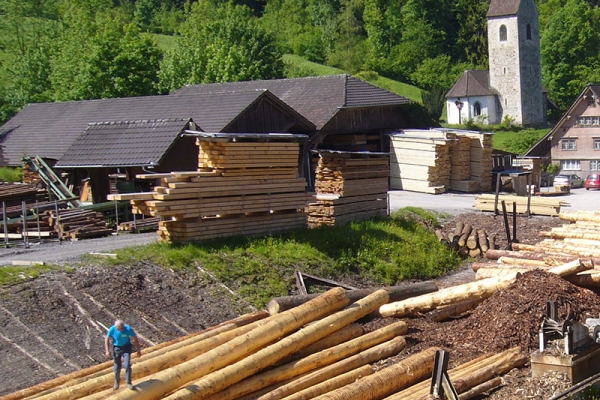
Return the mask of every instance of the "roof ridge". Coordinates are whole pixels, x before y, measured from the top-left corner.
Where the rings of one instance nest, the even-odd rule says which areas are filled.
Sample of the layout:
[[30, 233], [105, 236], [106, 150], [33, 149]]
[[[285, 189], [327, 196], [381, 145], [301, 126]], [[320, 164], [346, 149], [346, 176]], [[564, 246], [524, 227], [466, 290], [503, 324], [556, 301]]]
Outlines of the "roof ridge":
[[121, 125], [132, 124], [149, 123], [172, 122], [189, 122], [192, 118], [157, 118], [155, 119], [151, 119], [129, 120], [118, 120], [104, 121], [92, 122], [88, 123], [88, 126], [111, 125]]

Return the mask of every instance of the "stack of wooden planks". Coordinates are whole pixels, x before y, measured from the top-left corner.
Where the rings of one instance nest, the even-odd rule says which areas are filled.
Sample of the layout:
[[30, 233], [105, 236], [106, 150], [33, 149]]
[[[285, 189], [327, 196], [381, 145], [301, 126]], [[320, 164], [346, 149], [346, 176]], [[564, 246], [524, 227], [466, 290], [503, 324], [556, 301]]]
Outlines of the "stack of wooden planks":
[[275, 141], [264, 142], [254, 141], [226, 141], [201, 138], [197, 141], [199, 148], [198, 171], [141, 175], [137, 178], [160, 179], [160, 185], [154, 187], [154, 192], [110, 195], [108, 200], [131, 200], [134, 212], [161, 218], [158, 230], [160, 240], [174, 242], [190, 242], [235, 235], [258, 235], [306, 226], [305, 209], [311, 196], [305, 192], [306, 180], [298, 176], [299, 144], [295, 142]]
[[[558, 216], [562, 208], [560, 207], [569, 206], [569, 203], [558, 198], [541, 197], [537, 196], [532, 196], [530, 202], [530, 214], [552, 216]], [[501, 201], [505, 201], [510, 210], [512, 210], [512, 203], [517, 203], [517, 213], [522, 214], [527, 212], [527, 208], [528, 198], [523, 196], [507, 195], [500, 195], [498, 198], [498, 208], [501, 212]], [[481, 211], [495, 211], [495, 195], [491, 194], [484, 194], [477, 197], [473, 207]]]
[[387, 215], [388, 206], [387, 197], [389, 169], [388, 155], [379, 153], [333, 152], [324, 150], [319, 152], [319, 160], [316, 170], [315, 186], [316, 194], [316, 202], [310, 204], [308, 208], [308, 227], [317, 227], [323, 225], [339, 225], [354, 220], [364, 219]]
[[437, 194], [450, 190], [465, 192], [474, 192], [491, 189], [492, 155], [491, 135], [472, 131], [441, 129], [432, 129], [428, 130], [404, 130], [402, 134], [391, 135], [391, 188]]
[[102, 213], [84, 209], [66, 209], [57, 211], [52, 210], [46, 212], [44, 219], [48, 221], [48, 225], [64, 240], [74, 240], [107, 236], [113, 233], [113, 229], [108, 228]]
[[129, 221], [118, 224], [117, 230], [120, 231], [136, 233], [155, 231], [157, 230], [159, 225], [160, 217], [150, 217], [146, 218], [138, 218], [134, 221]]
[[486, 254], [486, 258], [498, 261], [495, 263], [474, 263], [473, 268], [481, 279], [492, 276], [501, 276], [516, 272], [524, 272], [534, 269], [539, 269], [551, 271], [558, 266], [570, 265], [572, 272], [564, 278], [579, 286], [591, 288], [600, 288], [600, 233], [600, 211], [578, 211], [576, 212], [561, 212], [559, 216], [561, 219], [569, 222], [561, 227], [557, 227], [547, 231], [540, 231], [539, 235], [545, 239], [533, 245], [517, 243], [512, 244], [513, 251], [501, 250], [489, 250]]

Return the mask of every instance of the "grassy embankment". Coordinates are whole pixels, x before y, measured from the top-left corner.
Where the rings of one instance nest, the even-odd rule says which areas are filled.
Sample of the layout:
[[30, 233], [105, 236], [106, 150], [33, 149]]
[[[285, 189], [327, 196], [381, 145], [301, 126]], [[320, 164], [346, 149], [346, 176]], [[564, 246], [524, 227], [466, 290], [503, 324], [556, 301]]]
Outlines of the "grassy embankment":
[[400, 210], [387, 219], [356, 221], [341, 227], [322, 227], [318, 229], [298, 229], [278, 236], [228, 238], [187, 245], [178, 245], [159, 243], [117, 251], [117, 259], [108, 261], [115, 264], [132, 265], [137, 262], [152, 262], [171, 269], [198, 271], [198, 266], [235, 291], [237, 295], [257, 307], [263, 307], [272, 297], [288, 295], [295, 285], [294, 274], [295, 270], [333, 279], [338, 279], [353, 274], [382, 285], [388, 285], [411, 279], [428, 279], [443, 275], [461, 265], [458, 256], [439, 243], [435, 235], [427, 226], [437, 225], [437, 215], [420, 209], [413, 207]]

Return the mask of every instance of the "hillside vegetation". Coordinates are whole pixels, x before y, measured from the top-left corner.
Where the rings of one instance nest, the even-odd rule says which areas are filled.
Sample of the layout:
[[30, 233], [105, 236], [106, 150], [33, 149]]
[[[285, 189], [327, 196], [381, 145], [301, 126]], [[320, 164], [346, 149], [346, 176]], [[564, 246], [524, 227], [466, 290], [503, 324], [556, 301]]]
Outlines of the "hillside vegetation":
[[[441, 117], [444, 103], [443, 96], [465, 69], [487, 69], [486, 15], [490, 0], [263, 0], [226, 1], [211, 0], [0, 0], [0, 24], [3, 34], [0, 38], [0, 121], [4, 121], [28, 103], [131, 96], [166, 93], [187, 84], [292, 77], [345, 71], [418, 102], [427, 94], [424, 105], [436, 120]], [[596, 0], [537, 0], [540, 22], [543, 84], [548, 88], [550, 98], [564, 110], [587, 82], [599, 81], [600, 10]]]

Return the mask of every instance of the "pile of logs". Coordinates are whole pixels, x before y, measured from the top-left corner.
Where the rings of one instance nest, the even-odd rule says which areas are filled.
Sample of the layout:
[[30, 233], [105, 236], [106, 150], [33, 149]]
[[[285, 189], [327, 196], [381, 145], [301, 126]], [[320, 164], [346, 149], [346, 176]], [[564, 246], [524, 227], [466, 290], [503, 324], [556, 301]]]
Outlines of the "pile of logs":
[[299, 143], [295, 142], [279, 141], [260, 142], [255, 140], [241, 141], [227, 141], [202, 137], [197, 140], [199, 148], [199, 171], [138, 175], [142, 179], [159, 179], [160, 183], [153, 192], [109, 195], [108, 200], [130, 200], [135, 213], [162, 218], [158, 225], [159, 240], [184, 243], [234, 235], [259, 235], [307, 226], [305, 210], [312, 196], [305, 192], [306, 180], [298, 176]]
[[491, 250], [486, 253], [486, 258], [497, 261], [496, 263], [484, 262], [473, 264], [473, 268], [481, 279], [492, 275], [497, 276], [528, 271], [534, 269], [551, 270], [558, 265], [573, 265], [580, 269], [576, 274], [568, 275], [565, 279], [579, 286], [591, 288], [600, 288], [600, 233], [600, 211], [579, 211], [577, 212], [561, 212], [559, 216], [562, 220], [572, 222], [561, 227], [553, 228], [549, 231], [541, 231], [539, 236], [547, 238], [533, 245], [516, 243], [512, 244], [513, 251]]
[[[356, 321], [378, 310], [383, 315], [384, 306], [396, 309], [387, 290], [375, 290], [353, 302], [345, 289], [335, 288], [287, 311], [270, 315], [264, 311], [243, 316], [207, 330], [145, 350], [140, 359], [134, 359], [133, 378], [136, 390], [121, 389], [114, 392], [112, 362], [105, 363], [8, 395], [5, 399], [15, 400], [30, 396], [40, 400], [59, 399], [207, 399], [213, 400], [254, 399], [266, 400], [287, 399], [396, 399], [419, 398], [428, 394], [437, 348], [430, 348], [408, 356], [387, 367], [375, 369], [372, 364], [396, 355], [405, 348], [408, 328], [404, 321], [397, 321], [365, 334]], [[527, 362], [527, 357], [514, 348], [496, 355], [489, 354], [460, 365], [449, 372], [458, 393], [464, 393], [467, 398], [498, 385], [497, 377]], [[440, 292], [436, 292], [416, 297], [431, 297]], [[500, 287], [509, 280], [496, 280]]]
[[498, 207], [499, 211], [502, 211], [500, 203], [503, 201], [507, 204], [517, 203], [517, 213], [522, 214], [526, 213], [528, 201], [530, 202], [530, 214], [550, 216], [559, 216], [562, 207], [569, 206], [569, 203], [558, 198], [553, 198], [534, 196], [530, 198], [524, 196], [508, 195], [499, 195], [497, 204], [495, 195], [491, 194], [481, 194], [483, 195], [477, 196], [473, 208], [483, 211], [495, 211], [495, 207]]
[[391, 185], [392, 189], [398, 189], [437, 194], [452, 190], [466, 192], [486, 191], [491, 189], [492, 155], [491, 134], [460, 130], [431, 129], [429, 130], [404, 130], [402, 134], [391, 135]]
[[485, 255], [489, 249], [496, 249], [496, 239], [495, 235], [489, 236], [485, 230], [475, 228], [470, 224], [460, 221], [456, 223], [454, 231], [445, 233], [440, 229], [436, 229], [435, 233], [440, 242], [444, 242], [452, 249], [458, 252], [461, 257], [477, 257]]
[[316, 194], [316, 202], [309, 204], [308, 211], [308, 227], [317, 227], [323, 225], [339, 225], [354, 220], [372, 218], [378, 216], [386, 216], [388, 207], [387, 196], [389, 168], [387, 155], [379, 153], [359, 153], [319, 151], [319, 160], [316, 170], [315, 186]]

